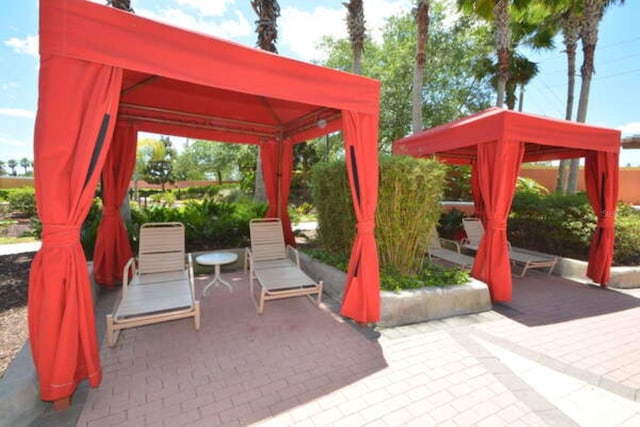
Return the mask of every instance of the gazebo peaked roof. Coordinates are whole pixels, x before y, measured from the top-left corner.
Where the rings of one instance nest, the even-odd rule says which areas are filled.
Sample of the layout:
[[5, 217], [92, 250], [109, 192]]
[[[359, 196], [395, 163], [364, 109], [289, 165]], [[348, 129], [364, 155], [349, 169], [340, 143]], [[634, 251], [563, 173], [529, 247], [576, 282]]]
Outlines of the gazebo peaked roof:
[[467, 117], [424, 131], [394, 142], [393, 154], [425, 157], [433, 155], [445, 162], [472, 165], [471, 183], [476, 214], [482, 218], [486, 230], [475, 258], [472, 274], [487, 283], [494, 301], [509, 301], [511, 297], [511, 273], [506, 234], [507, 218], [513, 198], [518, 171], [522, 162], [543, 160], [585, 157], [585, 178], [589, 200], [598, 219], [598, 224], [591, 243], [587, 276], [604, 286], [608, 283], [613, 253], [615, 215], [618, 192], [618, 159], [620, 147], [620, 131], [596, 127], [578, 123], [548, 118], [496, 108], [491, 108]]
[[42, 400], [65, 401], [84, 378], [94, 387], [102, 381], [93, 309], [86, 261], [80, 243], [80, 228], [90, 208], [98, 181], [102, 182], [103, 210], [94, 253], [94, 276], [101, 285], [114, 285], [132, 251], [119, 212], [135, 163], [137, 130], [212, 140], [258, 144], [269, 205], [267, 215], [281, 217], [288, 242], [293, 239], [286, 210], [293, 162], [293, 144], [337, 130], [343, 130], [347, 167], [358, 226], [350, 260], [341, 313], [361, 323], [379, 320], [379, 277], [374, 222], [378, 185], [377, 135], [380, 85], [378, 81], [298, 61], [163, 24], [85, 0], [39, 0], [40, 45], [39, 94], [34, 140], [35, 183], [38, 213], [42, 222], [42, 247], [32, 262], [29, 283], [29, 327], [31, 350], [38, 374]]
[[451, 163], [470, 164], [477, 156], [477, 145], [495, 140], [516, 140], [525, 143], [524, 162], [584, 157], [587, 151], [598, 151], [616, 153], [620, 150], [620, 132], [616, 130], [567, 121], [493, 107], [457, 120], [415, 134], [395, 142], [393, 148], [395, 154], [402, 154], [420, 157], [435, 154], [440, 160]]

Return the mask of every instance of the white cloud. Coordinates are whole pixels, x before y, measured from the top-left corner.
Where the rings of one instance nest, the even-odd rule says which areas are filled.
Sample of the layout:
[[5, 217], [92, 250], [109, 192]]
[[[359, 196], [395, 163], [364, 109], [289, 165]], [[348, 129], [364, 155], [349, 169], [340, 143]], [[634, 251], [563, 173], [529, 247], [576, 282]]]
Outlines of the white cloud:
[[187, 6], [196, 10], [202, 15], [207, 16], [222, 16], [225, 12], [227, 10], [228, 6], [233, 4], [235, 0], [177, 0], [178, 6]]
[[35, 112], [23, 109], [11, 108], [0, 108], [0, 116], [16, 117], [23, 118], [35, 118]]
[[4, 44], [8, 46], [13, 48], [14, 51], [18, 53], [22, 53], [34, 56], [38, 56], [38, 41], [39, 39], [37, 35], [32, 35], [25, 38], [21, 39], [14, 37], [4, 41]]
[[235, 12], [235, 19], [229, 19], [219, 22], [214, 22], [175, 8], [169, 8], [156, 11], [145, 9], [136, 9], [136, 13], [141, 16], [171, 25], [192, 31], [208, 34], [227, 39], [231, 39], [248, 35], [253, 31], [252, 26], [240, 11]]
[[12, 159], [17, 160], [25, 157], [29, 159], [33, 159], [33, 145], [31, 142], [23, 141], [7, 138], [0, 136], [0, 153], [2, 153], [0, 156], [0, 160], [7, 161]]
[[2, 82], [0, 85], [1, 90], [3, 91], [7, 91], [16, 89], [20, 88], [21, 85], [19, 83], [15, 82]]
[[[304, 60], [317, 60], [323, 58], [327, 55], [318, 48], [323, 36], [330, 36], [334, 38], [347, 38], [346, 18], [348, 10], [343, 6], [337, 8], [317, 7], [310, 11], [302, 10], [297, 7], [287, 7], [282, 9], [280, 18], [278, 22], [279, 32], [278, 40], [281, 45], [289, 48], [295, 56]], [[364, 3], [366, 27], [369, 34], [375, 41], [382, 41], [382, 30], [388, 18], [411, 10], [411, 2], [407, 0], [370, 0]]]
[[640, 122], [632, 122], [618, 127], [617, 129], [621, 131], [623, 136], [625, 136], [640, 135]]

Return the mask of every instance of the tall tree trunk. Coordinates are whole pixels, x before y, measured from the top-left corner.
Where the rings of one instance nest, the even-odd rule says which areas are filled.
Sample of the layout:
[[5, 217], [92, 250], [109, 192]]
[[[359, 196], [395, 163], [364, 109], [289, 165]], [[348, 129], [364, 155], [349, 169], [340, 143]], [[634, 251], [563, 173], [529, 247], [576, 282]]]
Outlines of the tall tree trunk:
[[525, 86], [524, 84], [520, 84], [520, 92], [518, 98], [518, 111], [521, 112], [523, 111], [523, 104], [524, 100]]
[[496, 41], [498, 62], [497, 85], [497, 91], [496, 106], [502, 108], [505, 102], [506, 90], [506, 85], [509, 75], [510, 54], [509, 50], [510, 42], [510, 16], [508, 8], [508, 0], [497, 0], [493, 10], [496, 29]]
[[429, 19], [429, 10], [430, 4], [429, 0], [418, 0], [417, 8], [415, 9], [417, 33], [416, 42], [416, 59], [414, 69], [412, 96], [412, 129], [413, 133], [420, 132], [423, 128], [423, 118], [422, 114], [423, 100], [422, 90], [423, 88], [424, 72], [426, 61], [426, 53], [428, 41], [430, 20]]
[[[585, 0], [583, 11], [583, 24], [580, 33], [583, 49], [583, 63], [581, 69], [581, 89], [576, 120], [581, 123], [585, 123], [586, 120], [592, 76], [594, 73], [594, 56], [598, 35], [598, 28], [606, 2], [605, 0]], [[567, 191], [571, 194], [575, 194], [577, 187], [579, 164], [579, 159], [571, 159]]]
[[[277, 19], [280, 14], [280, 9], [277, 0], [252, 0], [251, 5], [259, 19], [255, 21], [256, 25], [256, 31], [258, 34], [257, 47], [274, 53], [278, 53], [276, 46], [277, 36]], [[255, 202], [267, 202], [260, 152], [260, 148], [258, 145], [256, 164], [254, 195]]]
[[366, 31], [363, 4], [363, 0], [351, 0], [347, 3], [342, 3], [348, 9], [347, 20], [347, 27], [353, 51], [353, 59], [352, 70], [354, 74], [362, 74], [362, 69], [361, 60], [364, 47], [364, 43], [366, 35]]
[[[576, 57], [577, 43], [579, 38], [581, 21], [579, 17], [572, 12], [568, 12], [568, 16], [564, 19], [563, 26], [563, 37], [566, 48], [567, 60], [567, 74], [568, 80], [565, 119], [569, 121], [573, 119], [573, 110], [575, 86], [576, 62]], [[556, 193], [562, 194], [566, 194], [568, 187], [568, 169], [570, 166], [570, 160], [564, 159], [559, 163], [556, 186]]]

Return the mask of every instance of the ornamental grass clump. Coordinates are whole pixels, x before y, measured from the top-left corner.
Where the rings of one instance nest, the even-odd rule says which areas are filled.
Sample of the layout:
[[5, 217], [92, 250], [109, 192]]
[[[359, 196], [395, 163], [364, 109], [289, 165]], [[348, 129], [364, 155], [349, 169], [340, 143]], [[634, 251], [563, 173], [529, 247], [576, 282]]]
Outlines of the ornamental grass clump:
[[[410, 289], [421, 287], [465, 283], [469, 276], [458, 269], [442, 269], [425, 261], [431, 231], [435, 226], [440, 215], [440, 203], [444, 187], [446, 168], [437, 161], [395, 156], [380, 158], [379, 195], [375, 229], [381, 272], [381, 289], [388, 290]], [[323, 250], [314, 255], [335, 266], [346, 264], [337, 262], [335, 258], [348, 259], [355, 234], [356, 225], [351, 198], [351, 194], [345, 165], [343, 161], [315, 165], [313, 171], [313, 197], [318, 212], [319, 240]]]
[[426, 160], [403, 156], [380, 158], [380, 176], [378, 206], [376, 214], [376, 237], [378, 244], [380, 266], [388, 268], [393, 268], [403, 275], [411, 276], [418, 275], [422, 270], [428, 247], [430, 233], [437, 223], [440, 215], [440, 203], [442, 199], [446, 171], [444, 166], [436, 160]]

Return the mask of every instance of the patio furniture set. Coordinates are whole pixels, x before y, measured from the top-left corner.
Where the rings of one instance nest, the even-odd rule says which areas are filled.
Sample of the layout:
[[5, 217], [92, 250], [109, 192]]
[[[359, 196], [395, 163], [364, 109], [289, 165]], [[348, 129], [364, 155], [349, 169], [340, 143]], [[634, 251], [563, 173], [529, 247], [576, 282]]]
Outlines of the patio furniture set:
[[[184, 224], [175, 222], [163, 223], [148, 223], [141, 226], [138, 259], [131, 258], [124, 267], [121, 297], [116, 301], [113, 312], [106, 316], [108, 346], [116, 346], [120, 332], [124, 329], [184, 318], [193, 317], [196, 331], [200, 326], [200, 301], [196, 298], [192, 254], [185, 254]], [[258, 313], [262, 315], [265, 301], [300, 296], [316, 296], [313, 302], [318, 306], [321, 301], [323, 283], [315, 281], [305, 274], [300, 267], [298, 251], [285, 244], [281, 220], [276, 218], [254, 219], [250, 224], [251, 247], [245, 250], [244, 271], [250, 274], [250, 294]], [[196, 257], [196, 263], [215, 267], [213, 280], [204, 287], [201, 295], [206, 297], [210, 288], [223, 285], [233, 291], [232, 285], [221, 278], [220, 266], [237, 261], [237, 254], [229, 252], [213, 252]]]
[[[439, 258], [464, 268], [471, 268], [475, 260], [474, 256], [463, 253], [461, 249], [466, 249], [472, 252], [476, 252], [479, 248], [481, 240], [485, 232], [483, 224], [479, 218], [463, 218], [462, 223], [467, 237], [460, 242], [440, 238], [436, 230], [432, 230], [432, 234], [428, 251], [429, 259]], [[513, 266], [517, 264], [523, 266], [519, 277], [524, 277], [529, 269], [548, 268], [547, 274], [550, 275], [558, 261], [557, 257], [541, 254], [534, 253], [524, 249], [513, 247], [508, 241], [509, 258]]]

